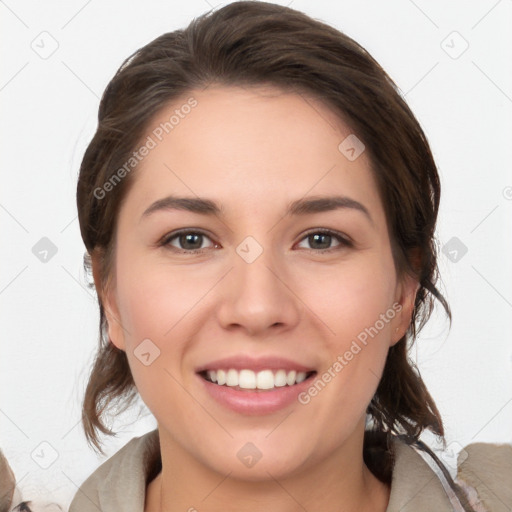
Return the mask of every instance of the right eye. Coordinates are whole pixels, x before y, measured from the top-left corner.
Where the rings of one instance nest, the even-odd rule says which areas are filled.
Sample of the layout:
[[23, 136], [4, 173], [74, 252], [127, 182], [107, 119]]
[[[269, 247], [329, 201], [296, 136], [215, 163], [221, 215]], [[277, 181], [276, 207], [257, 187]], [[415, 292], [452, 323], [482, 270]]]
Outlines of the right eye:
[[[172, 251], [180, 253], [188, 253], [192, 254], [202, 252], [206, 248], [202, 246], [205, 238], [211, 240], [208, 235], [200, 231], [184, 230], [177, 231], [164, 236], [159, 245], [168, 248]], [[215, 247], [219, 245], [214, 243], [211, 247]]]

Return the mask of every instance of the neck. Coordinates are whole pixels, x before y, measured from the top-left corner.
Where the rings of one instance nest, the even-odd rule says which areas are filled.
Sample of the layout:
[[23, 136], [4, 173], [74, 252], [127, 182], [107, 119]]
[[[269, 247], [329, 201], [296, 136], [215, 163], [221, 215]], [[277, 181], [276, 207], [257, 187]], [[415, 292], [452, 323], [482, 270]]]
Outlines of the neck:
[[210, 512], [226, 511], [226, 505], [244, 512], [260, 510], [266, 506], [274, 512], [295, 512], [299, 507], [310, 512], [333, 510], [344, 512], [385, 512], [389, 499], [389, 487], [378, 480], [364, 464], [362, 456], [362, 433], [356, 436], [358, 443], [348, 443], [318, 463], [284, 478], [275, 478], [269, 473], [269, 479], [257, 481], [240, 480], [232, 477], [229, 470], [223, 475], [203, 466], [161, 430], [160, 441], [162, 461], [162, 472], [148, 485], [145, 512], [176, 512], [206, 510]]

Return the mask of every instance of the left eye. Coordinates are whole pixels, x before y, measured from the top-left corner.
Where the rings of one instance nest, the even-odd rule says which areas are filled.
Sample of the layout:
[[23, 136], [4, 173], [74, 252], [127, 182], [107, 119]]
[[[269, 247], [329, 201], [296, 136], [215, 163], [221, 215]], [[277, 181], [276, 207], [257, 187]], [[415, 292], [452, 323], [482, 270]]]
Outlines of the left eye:
[[[325, 231], [313, 231], [306, 235], [302, 240], [308, 241], [310, 245], [318, 245], [315, 247], [311, 247], [308, 249], [321, 249], [321, 252], [325, 252], [338, 249], [344, 246], [350, 247], [352, 245], [350, 241], [342, 236], [334, 232], [330, 231]], [[330, 246], [333, 239], [337, 241], [337, 244], [334, 246]]]

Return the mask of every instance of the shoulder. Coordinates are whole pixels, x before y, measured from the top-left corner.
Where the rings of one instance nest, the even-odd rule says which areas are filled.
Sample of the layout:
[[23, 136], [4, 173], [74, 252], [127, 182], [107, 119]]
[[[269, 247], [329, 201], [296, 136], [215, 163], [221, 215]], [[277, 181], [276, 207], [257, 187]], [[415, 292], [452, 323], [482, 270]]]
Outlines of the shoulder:
[[148, 471], [148, 459], [154, 460], [154, 451], [158, 444], [158, 431], [154, 430], [142, 436], [132, 439], [110, 458], [99, 466], [84, 482], [77, 491], [70, 505], [69, 512], [112, 512], [122, 510], [126, 512], [139, 512], [143, 511]]
[[393, 463], [390, 498], [386, 512], [419, 512], [435, 510], [441, 512], [453, 511], [452, 505], [441, 480], [436, 473], [435, 470], [422, 453], [411, 445], [395, 437], [392, 444]]
[[439, 512], [444, 511], [462, 510], [460, 503], [466, 498], [476, 512], [510, 512], [512, 508], [512, 445], [505, 444], [501, 445], [480, 443], [469, 445], [460, 451], [457, 463], [455, 485], [448, 483], [452, 479], [446, 466], [429, 450], [395, 439], [393, 445], [394, 462], [393, 466], [390, 499], [387, 512], [414, 512], [435, 510]]
[[458, 469], [456, 482], [464, 489], [470, 501], [476, 503], [480, 501], [484, 509], [494, 512], [503, 512], [512, 510], [512, 444], [473, 443], [467, 446], [458, 454]]

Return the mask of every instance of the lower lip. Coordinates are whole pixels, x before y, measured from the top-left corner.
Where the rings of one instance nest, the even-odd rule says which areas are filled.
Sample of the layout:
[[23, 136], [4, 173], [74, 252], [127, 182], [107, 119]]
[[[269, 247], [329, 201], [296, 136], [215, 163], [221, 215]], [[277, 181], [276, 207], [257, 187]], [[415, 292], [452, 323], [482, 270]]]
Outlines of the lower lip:
[[310, 377], [298, 384], [274, 388], [270, 390], [238, 390], [234, 388], [223, 385], [219, 385], [211, 382], [198, 375], [197, 376], [203, 383], [208, 393], [220, 404], [235, 412], [248, 415], [258, 415], [271, 414], [287, 407], [297, 400], [299, 394], [307, 389], [311, 384], [316, 374], [312, 374]]

